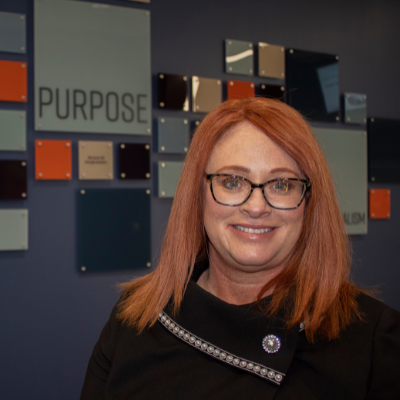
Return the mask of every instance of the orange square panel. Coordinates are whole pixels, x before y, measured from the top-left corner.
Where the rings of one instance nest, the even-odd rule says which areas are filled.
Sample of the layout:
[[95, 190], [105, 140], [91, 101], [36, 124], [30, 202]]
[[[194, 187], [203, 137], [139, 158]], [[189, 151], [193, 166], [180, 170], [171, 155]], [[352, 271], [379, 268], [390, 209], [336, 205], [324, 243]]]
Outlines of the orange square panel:
[[369, 219], [385, 219], [390, 218], [390, 189], [369, 189]]
[[254, 97], [255, 96], [255, 92], [254, 83], [250, 82], [240, 81], [228, 80], [227, 92], [227, 96], [228, 100], [235, 99], [241, 99], [245, 98]]
[[22, 62], [6, 61], [0, 60], [0, 101], [27, 102], [27, 62]]
[[35, 171], [36, 179], [41, 180], [70, 180], [72, 176], [72, 149], [71, 141], [53, 140], [35, 140]]

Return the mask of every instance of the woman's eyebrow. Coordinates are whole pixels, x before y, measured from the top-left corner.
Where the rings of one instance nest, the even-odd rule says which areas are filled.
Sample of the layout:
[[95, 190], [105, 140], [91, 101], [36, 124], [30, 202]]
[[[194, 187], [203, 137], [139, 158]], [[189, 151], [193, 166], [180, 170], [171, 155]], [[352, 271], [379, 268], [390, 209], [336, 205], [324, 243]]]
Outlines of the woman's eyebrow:
[[235, 172], [237, 171], [242, 172], [249, 173], [252, 171], [248, 168], [243, 166], [232, 165], [228, 165], [230, 166], [225, 166], [218, 169], [215, 173], [219, 173], [224, 171], [226, 170], [230, 172], [234, 171]]
[[299, 174], [295, 171], [289, 168], [276, 168], [270, 171], [271, 174], [278, 173], [283, 173], [281, 172], [290, 173], [296, 175], [298, 178], [299, 176]]

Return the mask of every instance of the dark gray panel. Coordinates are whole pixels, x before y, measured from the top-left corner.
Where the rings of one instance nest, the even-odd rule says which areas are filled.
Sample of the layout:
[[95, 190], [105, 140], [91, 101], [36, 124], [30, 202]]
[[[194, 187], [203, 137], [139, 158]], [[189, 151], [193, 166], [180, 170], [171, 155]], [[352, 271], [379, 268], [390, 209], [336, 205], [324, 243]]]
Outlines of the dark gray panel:
[[0, 12], [0, 51], [3, 52], [22, 53], [26, 53], [26, 16], [22, 14], [11, 13], [5, 12]]
[[187, 119], [179, 118], [158, 118], [158, 151], [162, 153], [187, 154], [189, 143], [189, 123]]

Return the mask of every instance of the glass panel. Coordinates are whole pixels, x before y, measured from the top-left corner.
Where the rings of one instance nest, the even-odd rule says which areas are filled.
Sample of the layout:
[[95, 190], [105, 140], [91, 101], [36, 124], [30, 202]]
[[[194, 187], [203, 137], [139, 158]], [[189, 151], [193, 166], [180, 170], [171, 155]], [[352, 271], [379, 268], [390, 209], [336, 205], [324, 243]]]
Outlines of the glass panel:
[[34, 38], [35, 44], [35, 130], [144, 135], [151, 135], [151, 75], [150, 52], [150, 11], [140, 10], [90, 2], [72, 1], [35, 0]]
[[317, 128], [313, 127], [312, 129], [321, 147], [328, 162], [336, 187], [340, 208], [344, 218], [346, 230], [348, 234], [367, 234], [367, 228], [367, 141], [366, 132], [362, 131]]
[[369, 178], [371, 182], [394, 183], [400, 183], [400, 164], [399, 160], [400, 138], [400, 120], [377, 118], [370, 118], [368, 121], [368, 145], [369, 167]]
[[177, 118], [158, 118], [158, 152], [165, 153], [186, 154], [188, 150], [189, 144], [189, 124], [187, 119]]
[[27, 63], [25, 62], [4, 61], [0, 60], [0, 101], [21, 102], [27, 102]]
[[279, 100], [284, 101], [285, 90], [285, 86], [275, 85], [260, 84], [259, 89], [260, 96], [268, 98], [278, 99]]
[[225, 69], [227, 73], [236, 74], [240, 74], [252, 76], [253, 74], [253, 59], [254, 55], [253, 44], [250, 42], [233, 40], [227, 39], [225, 42]]
[[335, 55], [300, 50], [288, 49], [286, 52], [286, 79], [287, 101], [294, 108], [299, 111], [309, 119], [316, 121], [322, 121], [333, 122], [339, 120], [339, 57]]
[[159, 180], [158, 185], [158, 197], [163, 198], [172, 198], [174, 197], [177, 185], [183, 168], [184, 162], [168, 162], [164, 161], [158, 163], [158, 176]]
[[211, 111], [222, 102], [222, 96], [221, 81], [216, 79], [198, 77], [193, 75], [192, 80], [193, 109], [194, 112], [209, 112]]
[[22, 200], [27, 198], [27, 160], [0, 160], [0, 200]]
[[254, 97], [255, 95], [254, 83], [250, 82], [238, 81], [228, 80], [227, 89], [227, 96], [228, 100], [235, 99], [241, 99], [245, 98]]
[[189, 111], [189, 103], [187, 81], [187, 77], [182, 75], [160, 74], [158, 76], [158, 104], [160, 108], [178, 110]]
[[139, 269], [151, 266], [150, 205], [150, 196], [146, 189], [81, 189], [78, 193], [78, 247], [79, 269], [83, 272], [95, 272]]
[[285, 49], [284, 47], [260, 42], [258, 45], [259, 53], [259, 76], [280, 79], [285, 79]]
[[0, 110], [0, 150], [22, 151], [26, 150], [26, 111], [20, 111]]
[[366, 109], [367, 103], [366, 105], [367, 96], [364, 94], [348, 93], [344, 93], [344, 122], [351, 124], [365, 124], [367, 121], [367, 113]]
[[94, 179], [99, 180], [109, 180], [113, 179], [113, 143], [105, 141], [78, 141], [79, 175], [79, 179], [84, 180], [90, 180]]
[[28, 209], [2, 209], [0, 212], [0, 251], [21, 250], [28, 250]]
[[4, 12], [0, 12], [0, 51], [4, 52], [21, 53], [26, 53], [26, 19], [25, 15], [21, 14], [12, 13]]
[[150, 171], [150, 144], [141, 144], [123, 143], [119, 143], [119, 179], [150, 179], [151, 176]]
[[51, 140], [35, 140], [35, 159], [36, 179], [43, 180], [68, 180], [72, 179], [72, 145], [71, 141]]

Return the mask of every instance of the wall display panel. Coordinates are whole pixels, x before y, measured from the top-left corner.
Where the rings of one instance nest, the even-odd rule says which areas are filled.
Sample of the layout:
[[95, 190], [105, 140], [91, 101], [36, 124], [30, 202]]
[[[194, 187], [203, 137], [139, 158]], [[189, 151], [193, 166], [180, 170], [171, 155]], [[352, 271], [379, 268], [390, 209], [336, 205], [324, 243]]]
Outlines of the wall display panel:
[[227, 73], [235, 74], [239, 74], [252, 76], [254, 67], [253, 66], [253, 59], [254, 55], [253, 44], [250, 42], [226, 39], [225, 44], [225, 69]]
[[24, 111], [0, 110], [0, 151], [8, 150], [13, 151], [26, 151], [26, 112]]
[[119, 143], [119, 179], [150, 179], [151, 175], [150, 170], [150, 144], [143, 144], [123, 143]]
[[18, 200], [27, 198], [27, 160], [0, 160], [0, 200]]
[[160, 108], [175, 110], [189, 111], [189, 104], [188, 91], [187, 76], [182, 75], [164, 74], [158, 74], [158, 104]]
[[27, 250], [28, 248], [28, 209], [0, 209], [0, 251]]
[[254, 83], [250, 82], [240, 81], [228, 80], [227, 89], [227, 96], [228, 100], [233, 99], [242, 99], [252, 97], [256, 96], [255, 95], [255, 87]]
[[25, 62], [6, 61], [0, 60], [0, 101], [21, 102], [27, 102], [27, 63]]
[[258, 70], [259, 76], [280, 79], [285, 79], [285, 48], [281, 46], [264, 43], [260, 42], [258, 45]]
[[79, 179], [84, 180], [110, 180], [114, 178], [113, 143], [108, 141], [79, 141], [78, 144]]
[[369, 189], [369, 219], [386, 219], [390, 218], [390, 193], [391, 195], [390, 189]]
[[158, 118], [158, 152], [165, 153], [186, 154], [188, 150], [189, 144], [189, 124], [187, 119], [177, 118]]
[[310, 120], [332, 122], [339, 120], [339, 57], [335, 55], [291, 49], [286, 49], [286, 78], [287, 102]]
[[126, 0], [129, 1], [134, 2], [132, 1], [146, 3], [150, 3], [150, 0]]
[[368, 121], [368, 149], [369, 171], [369, 180], [373, 182], [386, 183], [400, 183], [400, 157], [399, 153], [400, 145], [400, 120], [387, 119], [381, 118], [370, 118]]
[[72, 145], [71, 141], [57, 140], [42, 140], [40, 139], [35, 141], [35, 177], [39, 180], [68, 180], [72, 179]]
[[204, 78], [196, 76], [193, 76], [192, 79], [193, 112], [208, 112], [212, 111], [215, 107], [222, 103], [222, 92], [221, 81], [217, 79], [208, 78]]
[[175, 194], [176, 188], [185, 162], [170, 162], [164, 161], [158, 163], [158, 197], [163, 198], [173, 198]]
[[26, 19], [25, 15], [21, 14], [12, 13], [6, 12], [0, 12], [0, 52], [22, 53], [26, 53]]
[[350, 124], [365, 124], [367, 121], [367, 96], [364, 94], [348, 93], [344, 93], [344, 122]]
[[147, 135], [151, 134], [151, 75], [150, 52], [150, 11], [77, 1], [35, 0], [35, 126], [36, 130]]
[[79, 269], [83, 272], [96, 272], [124, 270], [151, 267], [151, 248], [150, 189], [83, 189], [78, 192], [78, 247]]
[[260, 96], [268, 98], [278, 99], [279, 100], [284, 101], [285, 90], [285, 86], [275, 85], [260, 84], [259, 87], [259, 92]]
[[366, 132], [362, 131], [319, 128], [312, 127], [312, 130], [328, 162], [335, 185], [338, 197], [340, 207], [344, 220], [347, 234], [367, 234], [367, 218], [368, 214], [367, 205], [367, 139]]

